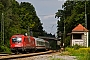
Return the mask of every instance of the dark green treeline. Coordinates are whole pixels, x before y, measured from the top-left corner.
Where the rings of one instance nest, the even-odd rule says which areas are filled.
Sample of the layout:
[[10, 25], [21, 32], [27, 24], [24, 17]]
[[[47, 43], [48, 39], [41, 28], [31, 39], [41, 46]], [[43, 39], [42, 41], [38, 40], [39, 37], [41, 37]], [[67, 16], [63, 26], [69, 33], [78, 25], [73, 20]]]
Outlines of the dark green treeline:
[[[19, 3], [17, 1], [13, 0], [0, 0], [0, 30], [1, 28], [0, 35], [0, 39], [1, 37], [0, 41], [0, 45], [3, 45], [4, 43], [4, 45], [9, 47], [9, 40], [12, 35], [17, 34], [24, 34], [26, 31], [28, 34], [28, 30], [32, 29], [33, 33], [33, 36], [37, 37], [41, 35], [43, 36], [45, 32], [46, 31], [43, 31], [42, 23], [41, 22], [37, 15], [34, 7], [31, 3], [27, 2], [23, 2]], [[3, 28], [2, 27], [4, 26], [4, 42], [2, 38], [3, 38], [2, 33], [3, 35]], [[2, 23], [4, 20], [4, 25]], [[2, 14], [3, 12], [3, 16]]]

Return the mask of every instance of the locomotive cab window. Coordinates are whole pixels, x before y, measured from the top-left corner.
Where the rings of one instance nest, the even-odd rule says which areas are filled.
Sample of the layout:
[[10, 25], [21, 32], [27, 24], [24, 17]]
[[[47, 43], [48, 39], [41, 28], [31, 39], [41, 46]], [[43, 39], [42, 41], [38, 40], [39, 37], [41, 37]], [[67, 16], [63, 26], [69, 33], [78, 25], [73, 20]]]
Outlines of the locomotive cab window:
[[22, 39], [20, 38], [12, 38], [12, 42], [21, 42]]

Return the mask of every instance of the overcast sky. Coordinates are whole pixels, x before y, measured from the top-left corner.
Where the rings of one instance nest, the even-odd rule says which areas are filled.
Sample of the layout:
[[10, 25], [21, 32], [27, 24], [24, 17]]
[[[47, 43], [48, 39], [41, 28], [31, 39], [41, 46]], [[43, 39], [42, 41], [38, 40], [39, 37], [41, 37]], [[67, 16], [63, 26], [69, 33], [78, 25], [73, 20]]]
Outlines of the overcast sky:
[[37, 14], [41, 21], [42, 24], [43, 22], [43, 29], [44, 27], [43, 31], [44, 30], [48, 33], [56, 34], [57, 28], [57, 20], [59, 20], [55, 18], [55, 13], [59, 10], [57, 9], [62, 9], [62, 5], [64, 4], [65, 0], [16, 0], [19, 2], [30, 2], [35, 8], [35, 10]]

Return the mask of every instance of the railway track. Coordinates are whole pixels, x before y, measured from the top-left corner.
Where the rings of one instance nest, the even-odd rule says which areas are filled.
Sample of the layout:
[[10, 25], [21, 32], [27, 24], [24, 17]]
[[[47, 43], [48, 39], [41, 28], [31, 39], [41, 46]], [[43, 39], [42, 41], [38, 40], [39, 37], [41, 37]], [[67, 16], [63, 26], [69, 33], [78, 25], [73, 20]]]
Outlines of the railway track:
[[56, 53], [51, 50], [49, 51], [44, 52], [32, 53], [24, 54], [12, 55], [0, 55], [0, 60], [7, 60], [14, 59], [23, 58], [30, 57], [34, 56], [47, 54], [54, 53]]

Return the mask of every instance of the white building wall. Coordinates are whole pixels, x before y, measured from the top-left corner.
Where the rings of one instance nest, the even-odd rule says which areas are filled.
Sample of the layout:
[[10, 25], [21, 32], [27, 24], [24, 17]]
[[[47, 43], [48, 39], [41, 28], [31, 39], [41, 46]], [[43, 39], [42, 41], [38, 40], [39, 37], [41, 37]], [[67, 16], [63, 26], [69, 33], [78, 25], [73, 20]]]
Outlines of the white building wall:
[[87, 32], [87, 47], [89, 47], [89, 43], [88, 45], [89, 41], [88, 42], [89, 38], [88, 35], [89, 37], [89, 32]]
[[[88, 42], [89, 42], [88, 39], [89, 37], [88, 36], [89, 32], [81, 32], [80, 33], [82, 33], [82, 38], [80, 39], [73, 39], [73, 34], [72, 35], [72, 46], [76, 44], [83, 46], [89, 47], [87, 46], [89, 45]], [[80, 32], [76, 32], [77, 34], [78, 33], [79, 33]], [[73, 32], [71, 33], [75, 33], [75, 32]], [[86, 44], [85, 42], [86, 40]]]
[[72, 42], [72, 46], [77, 44], [83, 46], [84, 41], [81, 39], [73, 39]]
[[84, 32], [84, 42], [86, 47], [88, 47], [88, 41], [89, 37], [88, 36], [89, 32]]

